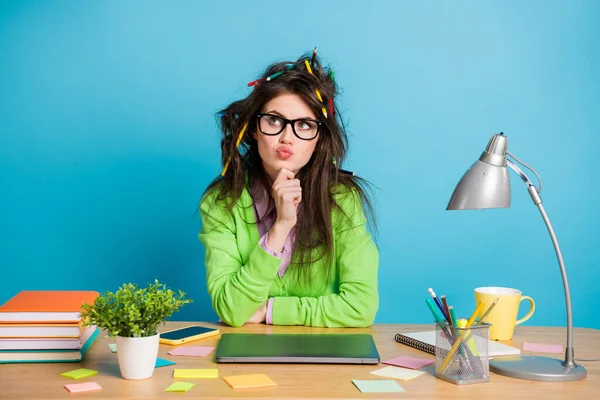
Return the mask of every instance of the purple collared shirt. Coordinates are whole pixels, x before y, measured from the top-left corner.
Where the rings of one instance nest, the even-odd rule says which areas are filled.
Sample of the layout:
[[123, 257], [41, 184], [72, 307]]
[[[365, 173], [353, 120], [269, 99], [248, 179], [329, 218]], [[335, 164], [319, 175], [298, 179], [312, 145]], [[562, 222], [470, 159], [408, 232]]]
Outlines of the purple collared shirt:
[[[295, 244], [295, 234], [296, 228], [294, 227], [286, 239], [281, 253], [276, 252], [269, 248], [267, 244], [268, 236], [269, 231], [273, 225], [277, 217], [276, 210], [274, 206], [269, 207], [269, 199], [268, 194], [262, 187], [258, 187], [253, 190], [254, 194], [254, 210], [257, 223], [258, 232], [261, 237], [259, 243], [264, 250], [270, 254], [281, 259], [281, 262], [278, 271], [279, 278], [283, 277], [290, 263]], [[272, 324], [273, 302], [273, 298], [269, 298], [267, 305], [266, 324]]]

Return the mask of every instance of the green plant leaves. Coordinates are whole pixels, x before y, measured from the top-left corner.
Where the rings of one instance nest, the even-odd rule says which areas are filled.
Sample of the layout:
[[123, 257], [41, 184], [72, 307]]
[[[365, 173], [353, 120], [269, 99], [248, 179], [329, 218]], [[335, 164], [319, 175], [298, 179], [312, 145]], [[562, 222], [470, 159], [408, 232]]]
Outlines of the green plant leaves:
[[93, 304], [82, 304], [82, 317], [84, 325], [95, 325], [107, 331], [111, 336], [136, 337], [154, 336], [161, 322], [179, 310], [181, 306], [193, 302], [185, 297], [185, 292], [179, 290], [177, 294], [156, 280], [154, 284], [150, 284], [145, 288], [140, 288], [135, 284], [130, 283], [124, 284], [115, 293], [107, 291], [98, 297]]

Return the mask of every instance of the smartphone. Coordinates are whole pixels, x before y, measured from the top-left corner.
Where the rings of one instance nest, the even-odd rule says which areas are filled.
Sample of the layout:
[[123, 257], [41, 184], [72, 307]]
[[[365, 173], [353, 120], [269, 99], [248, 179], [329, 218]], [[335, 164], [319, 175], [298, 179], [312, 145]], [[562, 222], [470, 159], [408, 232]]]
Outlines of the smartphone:
[[160, 333], [160, 343], [172, 345], [177, 345], [220, 334], [219, 333], [219, 329], [213, 328], [209, 328], [196, 325], [188, 326], [189, 327], [180, 328], [165, 332]]

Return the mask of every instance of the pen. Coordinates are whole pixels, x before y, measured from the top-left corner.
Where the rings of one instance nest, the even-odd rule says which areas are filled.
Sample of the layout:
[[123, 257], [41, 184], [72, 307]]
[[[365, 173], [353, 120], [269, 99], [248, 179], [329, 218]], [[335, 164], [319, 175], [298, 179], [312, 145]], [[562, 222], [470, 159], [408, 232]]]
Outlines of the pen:
[[449, 310], [452, 322], [452, 325], [455, 327], [457, 327], [457, 322], [454, 309], [453, 306], [449, 306]]
[[449, 316], [446, 315], [444, 309], [444, 308], [438, 297], [436, 295], [432, 288], [429, 288], [428, 290], [431, 296], [435, 302], [442, 312], [442, 313], [446, 319], [450, 324], [451, 322], [451, 320], [449, 320]]

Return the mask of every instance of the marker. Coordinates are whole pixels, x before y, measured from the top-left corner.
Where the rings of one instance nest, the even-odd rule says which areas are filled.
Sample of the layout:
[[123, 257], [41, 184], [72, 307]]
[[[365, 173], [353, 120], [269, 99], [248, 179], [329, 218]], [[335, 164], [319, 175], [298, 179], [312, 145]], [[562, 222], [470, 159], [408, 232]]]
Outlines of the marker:
[[311, 66], [315, 64], [314, 63], [316, 59], [317, 51], [316, 46], [313, 51], [311, 62]]
[[279, 71], [273, 74], [266, 79], [268, 81], [270, 81], [275, 78], [283, 74], [284, 71], [282, 70], [283, 71]]
[[452, 324], [455, 327], [457, 327], [457, 322], [455, 312], [453, 306], [448, 306], [451, 318]]
[[310, 65], [308, 61], [309, 60], [305, 60], [305, 65], [307, 69], [308, 73], [312, 75], [313, 73]]
[[441, 325], [444, 325], [444, 320], [439, 314], [436, 308], [436, 306], [431, 298], [426, 298], [426, 302], [430, 310], [434, 317], [435, 321]]
[[449, 321], [449, 316], [446, 315], [445, 312], [444, 308], [438, 297], [436, 295], [432, 288], [429, 288], [428, 290], [431, 296], [437, 305], [440, 309], [445, 318], [451, 323], [450, 319]]
[[318, 99], [319, 99], [319, 101], [323, 102], [322, 96], [321, 95], [318, 89], [315, 89], [316, 94]]

